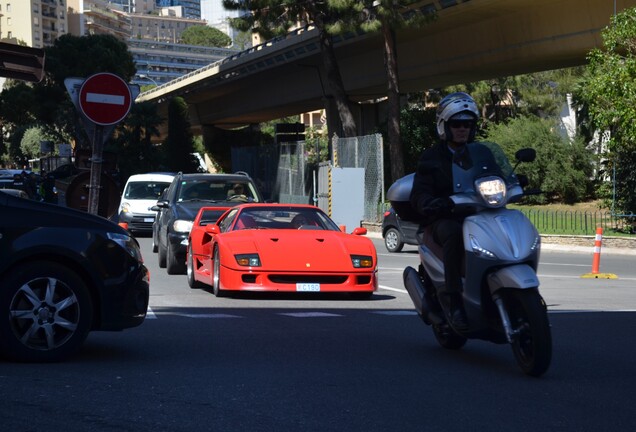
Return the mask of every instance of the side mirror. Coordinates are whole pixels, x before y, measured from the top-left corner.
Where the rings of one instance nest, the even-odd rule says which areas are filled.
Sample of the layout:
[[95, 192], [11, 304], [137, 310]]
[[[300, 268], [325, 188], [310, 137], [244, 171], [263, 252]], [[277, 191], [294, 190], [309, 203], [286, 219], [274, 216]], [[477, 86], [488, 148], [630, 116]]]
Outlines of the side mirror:
[[363, 227], [356, 227], [352, 232], [353, 235], [366, 235], [367, 233], [367, 229]]
[[205, 226], [205, 232], [211, 234], [215, 235], [220, 233], [220, 230], [218, 225], [214, 224], [209, 224]]
[[535, 149], [531, 148], [523, 148], [518, 150], [515, 154], [515, 158], [520, 162], [533, 162], [536, 158], [536, 153]]

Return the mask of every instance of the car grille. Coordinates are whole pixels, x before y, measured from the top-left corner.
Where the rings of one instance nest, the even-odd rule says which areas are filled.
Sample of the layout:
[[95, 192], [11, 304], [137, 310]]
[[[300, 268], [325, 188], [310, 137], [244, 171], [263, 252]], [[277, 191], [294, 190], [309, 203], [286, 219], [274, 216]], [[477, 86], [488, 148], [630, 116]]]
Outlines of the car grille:
[[346, 282], [349, 276], [345, 275], [271, 275], [267, 278], [274, 283], [285, 284], [308, 283], [333, 284], [342, 284]]

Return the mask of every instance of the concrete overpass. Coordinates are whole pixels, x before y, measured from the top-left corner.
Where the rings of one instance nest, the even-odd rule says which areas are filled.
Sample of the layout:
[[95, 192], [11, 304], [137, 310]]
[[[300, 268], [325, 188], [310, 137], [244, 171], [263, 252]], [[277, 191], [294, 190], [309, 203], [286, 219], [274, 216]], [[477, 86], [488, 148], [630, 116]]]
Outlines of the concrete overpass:
[[[401, 92], [406, 93], [496, 77], [554, 69], [584, 64], [588, 53], [592, 48], [601, 46], [600, 30], [608, 25], [613, 14], [627, 8], [636, 6], [636, 0], [427, 0], [416, 5], [424, 10], [436, 10], [438, 17], [436, 21], [418, 30], [407, 30], [397, 33]], [[302, 29], [288, 36], [250, 49], [141, 94], [136, 101], [155, 101], [159, 103], [160, 112], [165, 118], [168, 98], [181, 95], [189, 105], [192, 125], [195, 133], [202, 133], [207, 125], [230, 129], [253, 123], [258, 123], [327, 107], [330, 95], [320, 57], [316, 31], [312, 29]], [[386, 80], [379, 35], [351, 35], [337, 38], [335, 45], [346, 89], [352, 101], [363, 102], [386, 96]]]

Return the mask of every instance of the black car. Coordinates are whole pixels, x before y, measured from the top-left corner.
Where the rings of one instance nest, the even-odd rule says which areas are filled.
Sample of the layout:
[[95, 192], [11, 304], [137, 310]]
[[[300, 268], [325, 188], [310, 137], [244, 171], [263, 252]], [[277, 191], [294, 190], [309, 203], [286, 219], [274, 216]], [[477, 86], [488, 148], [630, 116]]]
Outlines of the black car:
[[412, 222], [401, 220], [392, 207], [384, 213], [382, 228], [382, 236], [383, 236], [386, 249], [390, 252], [400, 252], [403, 248], [404, 244], [417, 245], [416, 233], [419, 227], [419, 224]]
[[80, 349], [89, 332], [95, 330], [116, 331], [140, 325], [145, 320], [149, 297], [149, 273], [143, 262], [138, 242], [126, 230], [101, 217], [57, 205], [22, 199], [6, 194], [0, 194], [0, 353], [14, 360], [45, 362], [62, 360]]
[[226, 174], [207, 174], [203, 173], [187, 174], [179, 173], [174, 178], [171, 184], [157, 202], [151, 209], [159, 212], [153, 224], [153, 252], [158, 252], [158, 263], [160, 268], [166, 268], [168, 274], [186, 274], [186, 256], [188, 237], [193, 221], [201, 207], [207, 207], [215, 205], [226, 208], [247, 202], [263, 202], [263, 198], [252, 179], [246, 173]]

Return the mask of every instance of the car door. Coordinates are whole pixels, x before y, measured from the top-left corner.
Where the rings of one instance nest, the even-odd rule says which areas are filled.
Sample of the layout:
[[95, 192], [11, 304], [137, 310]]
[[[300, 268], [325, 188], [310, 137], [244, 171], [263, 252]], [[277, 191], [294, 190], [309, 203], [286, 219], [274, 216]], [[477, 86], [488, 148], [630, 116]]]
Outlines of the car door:
[[167, 206], [160, 207], [156, 219], [156, 232], [157, 244], [167, 249], [167, 244], [168, 240], [167, 235], [167, 231], [171, 216], [171, 207], [174, 205], [173, 202], [175, 198], [176, 181], [173, 181], [169, 187], [163, 192], [160, 201], [162, 200], [168, 204]]

